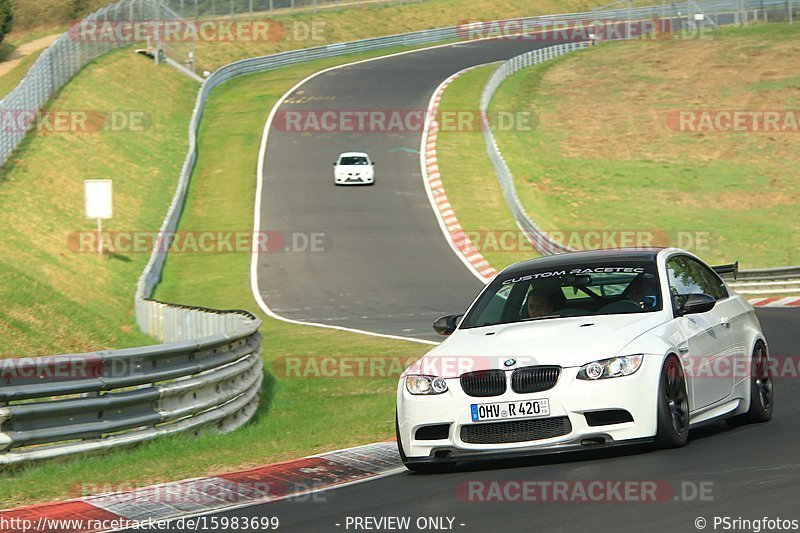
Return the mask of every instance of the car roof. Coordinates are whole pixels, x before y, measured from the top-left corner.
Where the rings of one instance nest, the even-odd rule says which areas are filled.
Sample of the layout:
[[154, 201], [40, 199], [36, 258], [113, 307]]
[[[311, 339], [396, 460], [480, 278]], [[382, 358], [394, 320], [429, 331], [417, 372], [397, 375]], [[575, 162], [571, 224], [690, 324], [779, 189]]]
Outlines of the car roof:
[[363, 152], [343, 152], [345, 153], [341, 153], [339, 157], [357, 157], [359, 156], [368, 158], [368, 154]]
[[664, 248], [637, 249], [633, 248], [627, 249], [615, 249], [597, 250], [565, 253], [542, 257], [521, 262], [510, 266], [503, 270], [503, 274], [514, 274], [528, 271], [532, 269], [550, 268], [568, 265], [577, 265], [593, 263], [600, 261], [650, 261], [655, 262], [657, 256]]

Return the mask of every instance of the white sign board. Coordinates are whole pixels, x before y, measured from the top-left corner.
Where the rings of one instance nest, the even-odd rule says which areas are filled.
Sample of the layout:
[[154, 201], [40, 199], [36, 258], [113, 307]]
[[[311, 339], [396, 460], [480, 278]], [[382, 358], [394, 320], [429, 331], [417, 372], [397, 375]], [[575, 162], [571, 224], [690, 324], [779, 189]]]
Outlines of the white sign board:
[[86, 217], [90, 219], [111, 219], [113, 214], [113, 203], [112, 180], [85, 180], [85, 205]]

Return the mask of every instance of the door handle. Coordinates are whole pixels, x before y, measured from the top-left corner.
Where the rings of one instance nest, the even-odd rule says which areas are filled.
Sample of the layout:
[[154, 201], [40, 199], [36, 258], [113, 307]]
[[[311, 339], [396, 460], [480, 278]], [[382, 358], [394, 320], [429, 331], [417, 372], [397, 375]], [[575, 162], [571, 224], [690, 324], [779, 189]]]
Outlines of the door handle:
[[720, 323], [723, 327], [728, 328], [730, 328], [730, 320], [728, 317], [724, 316], [722, 317], [720, 317]]

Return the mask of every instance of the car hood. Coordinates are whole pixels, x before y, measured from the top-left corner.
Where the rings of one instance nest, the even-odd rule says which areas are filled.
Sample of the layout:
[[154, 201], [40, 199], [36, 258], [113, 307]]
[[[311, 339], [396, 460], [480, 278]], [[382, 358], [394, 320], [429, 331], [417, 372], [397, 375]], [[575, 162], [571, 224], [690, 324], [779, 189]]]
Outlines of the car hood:
[[[458, 330], [440, 345], [432, 350], [408, 369], [405, 373], [419, 373], [449, 377], [457, 377], [465, 371], [518, 368], [525, 366], [554, 365], [565, 367], [578, 367], [593, 361], [616, 356], [633, 340], [666, 321], [662, 312], [653, 313], [574, 317], [553, 319]], [[503, 364], [513, 358], [517, 363], [507, 366]]]

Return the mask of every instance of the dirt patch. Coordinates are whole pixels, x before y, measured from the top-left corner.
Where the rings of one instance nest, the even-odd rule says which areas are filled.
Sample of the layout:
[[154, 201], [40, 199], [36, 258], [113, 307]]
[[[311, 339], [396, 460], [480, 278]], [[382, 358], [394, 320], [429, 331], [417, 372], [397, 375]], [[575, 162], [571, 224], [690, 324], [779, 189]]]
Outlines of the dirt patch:
[[749, 149], [770, 143], [771, 156], [793, 156], [800, 147], [800, 135], [774, 135], [767, 133], [747, 136], [726, 132], [705, 132], [677, 131], [669, 124], [670, 113], [689, 110], [787, 110], [796, 106], [798, 91], [792, 87], [753, 88], [765, 83], [796, 76], [795, 62], [786, 59], [800, 53], [800, 42], [782, 41], [769, 46], [755, 46], [747, 37], [734, 41], [723, 39], [677, 43], [616, 43], [608, 45], [607, 60], [599, 67], [591, 55], [571, 58], [548, 72], [541, 83], [541, 93], [557, 96], [552, 112], [541, 114], [542, 127], [564, 132], [560, 150], [563, 157], [615, 160], [643, 159], [661, 161], [694, 159], [709, 162], [723, 157], [733, 160], [753, 160]]
[[769, 192], [745, 192], [739, 191], [707, 193], [700, 194], [670, 191], [658, 193], [664, 201], [685, 207], [702, 209], [712, 206], [716, 209], [722, 209], [728, 211], [747, 211], [796, 204], [798, 200], [798, 195]]
[[5, 75], [16, 67], [28, 56], [46, 48], [58, 38], [61, 34], [56, 34], [43, 37], [17, 47], [4, 61], [0, 62], [0, 76]]

